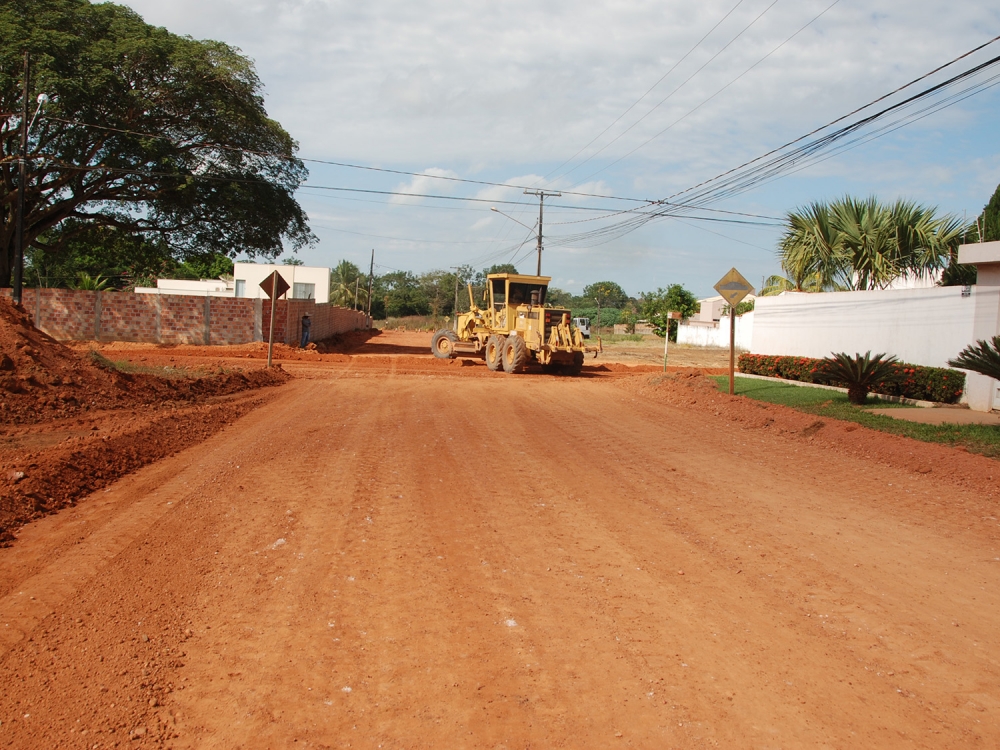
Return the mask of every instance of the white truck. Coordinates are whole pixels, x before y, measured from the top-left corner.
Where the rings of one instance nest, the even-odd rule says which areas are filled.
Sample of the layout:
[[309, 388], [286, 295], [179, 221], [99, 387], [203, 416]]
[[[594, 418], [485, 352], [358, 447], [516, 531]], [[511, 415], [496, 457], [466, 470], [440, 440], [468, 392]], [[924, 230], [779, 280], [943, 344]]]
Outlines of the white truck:
[[585, 317], [577, 317], [573, 319], [573, 326], [580, 330], [584, 338], [589, 339], [590, 337], [590, 319]]

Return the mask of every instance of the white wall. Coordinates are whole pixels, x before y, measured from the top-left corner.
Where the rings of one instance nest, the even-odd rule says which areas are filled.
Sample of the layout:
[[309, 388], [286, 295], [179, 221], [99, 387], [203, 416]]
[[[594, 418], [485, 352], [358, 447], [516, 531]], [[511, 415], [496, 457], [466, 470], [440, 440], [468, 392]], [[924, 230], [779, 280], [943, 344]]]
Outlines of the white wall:
[[777, 296], [756, 298], [751, 351], [756, 354], [786, 355], [822, 358], [834, 352], [887, 353], [909, 363], [947, 368], [947, 360], [956, 356], [966, 346], [974, 341], [973, 323], [977, 297], [999, 295], [996, 287], [973, 287], [968, 297], [962, 297], [964, 287], [940, 287], [921, 289], [806, 294], [787, 292]]
[[267, 298], [259, 284], [276, 269], [290, 287], [286, 297], [292, 298], [295, 283], [315, 284], [315, 300], [317, 304], [329, 303], [330, 268], [319, 267], [245, 263], [234, 263], [234, 281], [245, 281], [245, 288], [242, 296], [248, 298]]
[[[723, 316], [717, 325], [693, 325], [682, 323], [678, 329], [678, 344], [685, 344], [704, 347], [729, 347], [730, 321], [729, 316]], [[737, 349], [747, 351], [751, 348], [754, 326], [754, 312], [748, 312], [736, 318], [735, 345]]]

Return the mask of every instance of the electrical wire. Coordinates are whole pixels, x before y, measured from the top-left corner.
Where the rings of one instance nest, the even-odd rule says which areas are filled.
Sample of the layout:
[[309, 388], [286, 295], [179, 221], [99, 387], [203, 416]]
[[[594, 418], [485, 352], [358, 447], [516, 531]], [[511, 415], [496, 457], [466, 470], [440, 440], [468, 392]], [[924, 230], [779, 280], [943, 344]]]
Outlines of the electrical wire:
[[659, 138], [678, 124], [710, 102], [778, 51], [829, 11], [841, 1], [834, 0], [831, 4], [745, 70], [696, 106], [683, 115], [672, 122], [667, 127], [618, 158], [584, 178], [578, 184], [582, 184], [627, 158], [653, 141]]
[[745, 0], [740, 0], [703, 36], [680, 58], [674, 63], [664, 75], [660, 78], [610, 124], [589, 142], [573, 155], [544, 176], [542, 180], [547, 180], [551, 175], [557, 172], [575, 159], [603, 136], [652, 92], [656, 88], [685, 60], [726, 20], [740, 7]]
[[[520, 185], [414, 172], [369, 166], [307, 157], [291, 156], [214, 143], [200, 145], [193, 142], [192, 148], [216, 149], [261, 157], [320, 164], [360, 170], [384, 173], [493, 187], [528, 190], [533, 187]], [[169, 141], [179, 146], [179, 141], [169, 136], [72, 120], [43, 114], [42, 118], [67, 124], [119, 133]], [[654, 199], [637, 198], [569, 191], [564, 191], [567, 195], [642, 203], [655, 203]]]
[[[593, 154], [589, 156], [574, 168], [565, 173], [562, 177], [567, 176], [590, 161], [616, 142], [644, 120], [668, 100], [695, 77], [764, 16], [780, 0], [773, 0], [768, 6], [722, 48], [664, 98], [631, 125]], [[586, 183], [586, 178], [577, 184]]]

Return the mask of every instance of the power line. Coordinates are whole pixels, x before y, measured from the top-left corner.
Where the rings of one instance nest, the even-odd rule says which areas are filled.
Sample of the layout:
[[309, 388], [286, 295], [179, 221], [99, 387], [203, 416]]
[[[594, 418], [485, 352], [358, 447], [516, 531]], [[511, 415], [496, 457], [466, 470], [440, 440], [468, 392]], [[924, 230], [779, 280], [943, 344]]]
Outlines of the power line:
[[544, 180], [571, 162], [603, 136], [654, 90], [685, 60], [726, 20], [735, 12], [745, 0], [740, 0], [703, 36], [660, 78], [610, 124], [589, 142], [568, 159], [545, 175]]
[[[527, 186], [447, 176], [368, 166], [336, 161], [272, 153], [214, 143], [209, 144], [191, 144], [194, 148], [209, 149], [217, 149], [262, 157], [321, 164], [359, 170], [369, 171], [486, 186], [524, 190], [532, 187]], [[47, 115], [40, 115], [46, 119], [67, 124], [136, 136], [160, 139], [179, 144], [178, 140], [164, 135], [88, 123]], [[626, 197], [580, 192], [564, 191], [575, 196], [642, 203], [655, 203], [654, 199]]]
[[773, 0], [770, 4], [734, 37], [708, 60], [664, 98], [631, 125], [593, 154], [589, 156], [574, 168], [562, 175], [567, 176], [597, 156], [616, 142], [644, 120], [688, 83], [695, 77], [764, 16], [780, 0]]
[[[613, 224], [571, 237], [574, 242], [589, 242], [591, 246], [605, 243], [637, 229], [650, 221], [676, 216], [680, 210], [692, 210], [707, 203], [742, 193], [759, 185], [818, 161], [818, 155], [843, 141], [838, 151], [823, 157], [829, 158], [839, 152], [871, 140], [954, 104], [995, 85], [1000, 75], [975, 83], [926, 106], [915, 113], [908, 114], [875, 130], [864, 133], [859, 131], [895, 112], [905, 110], [917, 102], [942, 92], [996, 65], [1000, 57], [995, 57], [865, 117], [836, 129], [810, 141], [806, 140], [914, 85], [1000, 40], [998, 36], [898, 88], [835, 120], [741, 165], [672, 195], [663, 202], [663, 208], [637, 212], [632, 217]], [[684, 195], [680, 203], [667, 202]], [[853, 134], [857, 136], [851, 140], [845, 140]]]
[[766, 60], [819, 19], [841, 1], [834, 0], [831, 4], [804, 25], [741, 73], [700, 103], [659, 132], [620, 157], [584, 178], [578, 184], [582, 184], [604, 171], [627, 158], [637, 151], [663, 135], [675, 126], [707, 104]]

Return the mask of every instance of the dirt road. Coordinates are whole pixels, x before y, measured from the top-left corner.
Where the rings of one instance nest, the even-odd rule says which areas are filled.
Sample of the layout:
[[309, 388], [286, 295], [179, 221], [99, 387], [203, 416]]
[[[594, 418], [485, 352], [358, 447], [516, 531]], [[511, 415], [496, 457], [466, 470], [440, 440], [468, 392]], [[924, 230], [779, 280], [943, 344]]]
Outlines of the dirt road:
[[454, 373], [403, 375], [345, 364], [287, 364], [296, 378], [261, 407], [199, 445], [140, 470], [80, 504], [27, 526], [0, 558], [0, 741], [7, 747], [362, 748], [687, 747], [996, 747], [999, 743], [1000, 548], [995, 504], [977, 483], [958, 483], [914, 452], [919, 469], [869, 460], [798, 431], [754, 428], [733, 421], [694, 392], [670, 403], [612, 378], [464, 377]]

